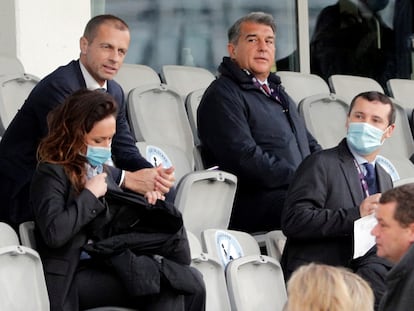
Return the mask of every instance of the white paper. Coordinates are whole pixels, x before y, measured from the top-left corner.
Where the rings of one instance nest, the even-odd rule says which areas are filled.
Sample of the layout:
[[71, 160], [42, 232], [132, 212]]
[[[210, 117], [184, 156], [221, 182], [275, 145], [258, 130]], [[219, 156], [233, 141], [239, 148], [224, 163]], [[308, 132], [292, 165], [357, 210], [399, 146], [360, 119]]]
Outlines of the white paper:
[[375, 245], [375, 236], [371, 235], [371, 231], [377, 223], [377, 220], [374, 213], [370, 215], [366, 216], [359, 219], [354, 222], [354, 254], [353, 258], [357, 258], [363, 256], [371, 247]]

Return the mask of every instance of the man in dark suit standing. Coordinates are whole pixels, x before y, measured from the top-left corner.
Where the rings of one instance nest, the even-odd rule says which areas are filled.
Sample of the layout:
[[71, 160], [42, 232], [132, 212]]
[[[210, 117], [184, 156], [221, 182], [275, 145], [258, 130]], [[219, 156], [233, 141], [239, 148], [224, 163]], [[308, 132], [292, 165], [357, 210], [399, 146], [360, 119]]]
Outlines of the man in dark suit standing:
[[[282, 230], [287, 237], [287, 241], [282, 258], [282, 266], [287, 280], [298, 266], [312, 262], [317, 262], [337, 266], [350, 267], [353, 256], [353, 235], [354, 223], [357, 219], [372, 214], [377, 207], [381, 193], [393, 187], [392, 179], [376, 160], [383, 142], [391, 136], [395, 126], [395, 107], [391, 101], [386, 95], [376, 92], [365, 92], [356, 96], [351, 103], [347, 121], [347, 136], [334, 148], [320, 151], [306, 158], [299, 167], [291, 184], [282, 214]], [[379, 285], [384, 289], [383, 278], [385, 274], [380, 275]], [[375, 256], [375, 252], [368, 252]]]
[[0, 142], [0, 220], [8, 223], [16, 228], [21, 222], [33, 219], [29, 204], [29, 185], [36, 166], [36, 151], [40, 139], [45, 136], [48, 130], [47, 123], [47, 113], [56, 106], [62, 103], [67, 96], [82, 88], [93, 89], [104, 89], [114, 97], [119, 107], [116, 128], [116, 134], [113, 139], [112, 146], [113, 162], [118, 169], [114, 169], [117, 182], [124, 188], [143, 194], [147, 191], [158, 190], [162, 195], [168, 192], [174, 183], [173, 169], [155, 168], [140, 155], [127, 123], [124, 96], [121, 86], [112, 80], [121, 66], [127, 53], [130, 40], [130, 34], [127, 24], [117, 17], [110, 15], [98, 15], [89, 21], [80, 40], [80, 58], [64, 66], [60, 67], [40, 81], [28, 97], [24, 104], [7, 129]]

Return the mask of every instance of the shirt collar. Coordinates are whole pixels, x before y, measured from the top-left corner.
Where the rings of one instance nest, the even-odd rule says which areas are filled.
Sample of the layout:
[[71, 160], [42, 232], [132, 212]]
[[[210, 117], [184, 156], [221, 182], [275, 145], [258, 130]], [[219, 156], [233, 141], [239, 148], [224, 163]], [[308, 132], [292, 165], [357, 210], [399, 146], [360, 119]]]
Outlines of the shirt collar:
[[80, 68], [86, 84], [87, 89], [92, 90], [100, 89], [105, 88], [103, 89], [107, 90], [107, 82], [106, 80], [103, 86], [100, 86], [98, 82], [92, 77], [86, 68], [79, 59]]
[[[347, 141], [347, 145], [350, 151], [354, 158], [360, 166], [361, 165], [369, 162], [363, 157], [356, 152], [348, 142]], [[375, 168], [376, 159], [375, 157], [374, 161], [370, 162], [368, 163], [371, 163]]]

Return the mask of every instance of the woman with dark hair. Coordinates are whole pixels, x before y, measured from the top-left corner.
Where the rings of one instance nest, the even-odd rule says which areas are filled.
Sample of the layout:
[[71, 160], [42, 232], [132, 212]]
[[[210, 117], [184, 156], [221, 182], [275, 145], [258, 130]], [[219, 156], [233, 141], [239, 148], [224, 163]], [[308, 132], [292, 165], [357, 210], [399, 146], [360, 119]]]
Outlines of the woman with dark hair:
[[[162, 201], [165, 197], [157, 191], [149, 191], [143, 196], [122, 191], [111, 177], [111, 142], [116, 130], [117, 105], [112, 96], [105, 92], [82, 90], [74, 93], [48, 115], [49, 134], [40, 142], [38, 150], [38, 164], [31, 187], [30, 200], [35, 217], [37, 247], [43, 263], [52, 311], [57, 310], [80, 310], [111, 305], [138, 308], [142, 310], [184, 310], [184, 291], [178, 292], [161, 270], [170, 260], [182, 270], [193, 272], [189, 266], [188, 244], [182, 224], [181, 214], [172, 206]], [[151, 252], [145, 249], [146, 255], [136, 254], [140, 247], [132, 243], [142, 228], [152, 229], [152, 236], [139, 233], [140, 241], [148, 237], [145, 241], [160, 248], [153, 247]], [[157, 236], [163, 217], [171, 217], [177, 224], [170, 232], [164, 231]], [[95, 252], [102, 250], [99, 243], [115, 236], [119, 242], [111, 244], [111, 249], [105, 248], [105, 256]], [[166, 248], [160, 235], [173, 238], [181, 244], [175, 244], [178, 250], [172, 251]], [[146, 272], [151, 282], [155, 277], [158, 282], [155, 287], [141, 278]], [[155, 222], [144, 221], [150, 218], [152, 211], [157, 211]], [[125, 203], [114, 205], [114, 196], [122, 199]], [[134, 250], [120, 248], [119, 244], [128, 244]], [[125, 274], [134, 282], [132, 286], [125, 281]], [[130, 240], [125, 239], [120, 233], [129, 234]], [[131, 259], [129, 266], [123, 264], [125, 259]], [[158, 238], [155, 245], [153, 236]], [[137, 291], [132, 294], [130, 287]], [[126, 231], [124, 223], [129, 224]], [[136, 275], [141, 279], [135, 280]]]

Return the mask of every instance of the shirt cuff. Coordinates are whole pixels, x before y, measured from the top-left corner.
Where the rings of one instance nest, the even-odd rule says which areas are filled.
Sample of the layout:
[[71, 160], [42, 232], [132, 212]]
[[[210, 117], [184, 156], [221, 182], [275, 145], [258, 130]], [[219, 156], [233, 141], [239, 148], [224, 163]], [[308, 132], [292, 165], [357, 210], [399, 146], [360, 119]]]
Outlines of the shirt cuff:
[[125, 171], [123, 170], [122, 169], [121, 174], [120, 180], [118, 186], [122, 188], [123, 188], [124, 184], [125, 175]]

